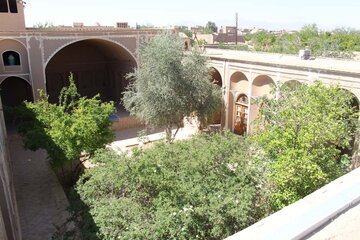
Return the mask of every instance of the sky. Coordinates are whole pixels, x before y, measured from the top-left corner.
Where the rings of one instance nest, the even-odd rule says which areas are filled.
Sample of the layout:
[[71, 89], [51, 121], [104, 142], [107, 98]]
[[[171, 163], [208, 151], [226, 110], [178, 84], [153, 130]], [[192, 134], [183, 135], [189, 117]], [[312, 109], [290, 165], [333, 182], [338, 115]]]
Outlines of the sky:
[[35, 24], [49, 22], [55, 25], [71, 25], [75, 22], [82, 22], [86, 25], [99, 25], [110, 26], [118, 22], [128, 22], [131, 27], [140, 24], [163, 26], [185, 25], [189, 26], [204, 25], [209, 21], [215, 22], [216, 26], [234, 26], [236, 11], [239, 18], [239, 28], [251, 28], [255, 27], [276, 30], [284, 29], [291, 30], [298, 30], [305, 24], [316, 23], [320, 29], [329, 30], [340, 27], [360, 29], [360, 0], [249, 0], [179, 0], [175, 1], [171, 0], [102, 0], [63, 0], [59, 1], [49, 0], [26, 0], [25, 13], [26, 26], [31, 27]]

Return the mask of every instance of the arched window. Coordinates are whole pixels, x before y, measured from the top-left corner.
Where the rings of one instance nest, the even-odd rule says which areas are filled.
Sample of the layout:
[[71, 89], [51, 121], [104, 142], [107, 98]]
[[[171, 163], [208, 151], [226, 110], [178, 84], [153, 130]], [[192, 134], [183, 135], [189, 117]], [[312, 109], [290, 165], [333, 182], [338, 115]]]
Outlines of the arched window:
[[20, 64], [20, 56], [17, 52], [13, 51], [7, 51], [2, 54], [3, 60], [5, 66], [19, 66]]

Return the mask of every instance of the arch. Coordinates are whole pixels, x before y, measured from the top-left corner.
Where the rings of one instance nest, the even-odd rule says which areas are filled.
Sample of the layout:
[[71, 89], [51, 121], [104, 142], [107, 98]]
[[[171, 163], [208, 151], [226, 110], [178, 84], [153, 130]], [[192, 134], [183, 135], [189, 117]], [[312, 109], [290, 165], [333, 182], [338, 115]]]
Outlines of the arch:
[[211, 75], [211, 79], [213, 83], [221, 87], [223, 86], [223, 80], [219, 71], [214, 67], [210, 67], [209, 70]]
[[[357, 129], [357, 126], [352, 126], [352, 133], [355, 133], [349, 141], [349, 146], [352, 146], [348, 149], [339, 149], [341, 150], [341, 154], [347, 154], [352, 157], [351, 168], [355, 168], [360, 166], [360, 156], [359, 152], [360, 148], [360, 136]], [[342, 88], [340, 89], [348, 93], [352, 98], [350, 104], [353, 109], [359, 114], [360, 110], [360, 102], [358, 97], [349, 89]]]
[[130, 54], [135, 61], [137, 66], [140, 66], [136, 57], [127, 47], [122, 44], [110, 39], [98, 37], [88, 37], [86, 38], [73, 40], [68, 42], [67, 43], [62, 45], [58, 48], [52, 53], [51, 53], [47, 59], [44, 63], [45, 68], [46, 68], [51, 59], [59, 52], [63, 49], [75, 43], [83, 41], [92, 40], [98, 40], [103, 41], [110, 42], [126, 50], [128, 54]]
[[281, 87], [282, 88], [286, 88], [294, 90], [295, 89], [302, 84], [304, 84], [297, 80], [289, 80], [285, 82], [284, 82]]
[[237, 71], [233, 73], [230, 78], [230, 90], [235, 90], [239, 92], [246, 93], [248, 92], [248, 87], [249, 83], [248, 79], [244, 73]]
[[20, 105], [23, 101], [27, 100], [28, 101], [33, 101], [32, 89], [30, 84], [24, 79], [19, 77], [14, 76], [4, 79], [0, 84], [0, 92], [2, 100], [2, 102], [4, 106], [13, 107]]
[[[18, 74], [22, 73], [23, 74], [28, 74], [30, 71], [28, 61], [28, 54], [27, 49], [22, 42], [19, 41], [15, 39], [11, 39], [5, 38], [7, 39], [0, 39], [0, 51], [1, 55], [0, 66], [0, 74], [4, 73], [15, 72]], [[8, 62], [7, 57], [8, 59], [7, 53], [10, 53], [13, 52], [13, 55], [17, 55], [19, 57], [17, 63], [19, 64], [8, 64]]]
[[274, 80], [270, 77], [266, 75], [259, 75], [253, 80], [252, 85], [252, 96], [255, 97], [263, 96], [265, 95], [269, 95], [271, 91], [272, 85], [276, 85], [275, 84]]
[[[209, 68], [209, 69], [211, 76], [211, 82], [216, 85], [218, 85], [221, 89], [223, 81], [220, 73], [216, 68], [212, 67]], [[211, 120], [208, 122], [211, 124], [218, 124], [223, 125], [225, 116], [223, 113], [223, 105], [213, 116]]]
[[2, 57], [4, 66], [20, 66], [21, 64], [21, 59], [20, 54], [16, 51], [12, 50], [9, 50], [2, 53]]
[[351, 104], [350, 102], [351, 107], [355, 109], [356, 111], [360, 112], [360, 101], [358, 97], [350, 90], [352, 89], [348, 89], [340, 87], [341, 90], [347, 92], [351, 97]]
[[[263, 96], [273, 97], [271, 94], [270, 96], [272, 88], [275, 83], [273, 79], [267, 75], [259, 75], [253, 80], [252, 85], [252, 98], [256, 99], [257, 98]], [[257, 129], [257, 125], [255, 124], [255, 120], [258, 118], [259, 114], [260, 106], [258, 106], [252, 101], [251, 103], [249, 117], [249, 122], [248, 122], [250, 130], [248, 131], [254, 131]]]
[[243, 135], [247, 132], [247, 128], [249, 116], [248, 108], [249, 106], [249, 100], [247, 95], [245, 94], [239, 94], [236, 99], [234, 103], [234, 115], [233, 119], [234, 133], [236, 134]]
[[230, 93], [228, 97], [228, 104], [229, 102], [228, 109], [228, 125], [232, 130], [234, 127], [234, 119], [235, 103], [239, 94], [241, 93], [247, 95], [249, 90], [249, 83], [248, 79], [244, 73], [239, 71], [236, 71], [230, 75]]
[[63, 87], [68, 85], [68, 77], [70, 72], [73, 72], [75, 81], [79, 92], [82, 96], [92, 97], [99, 93], [102, 100], [109, 101], [119, 102], [128, 83], [125, 75], [137, 67], [137, 62], [133, 54], [124, 47], [119, 44], [109, 40], [94, 38], [74, 41], [57, 50], [47, 62], [45, 70], [46, 80], [46, 88], [50, 102], [57, 102], [60, 91]]
[[0, 43], [2, 41], [11, 40], [9, 41], [14, 41], [21, 44], [24, 49], [28, 49], [27, 48], [26, 44], [25, 44], [22, 42], [16, 39], [12, 38], [2, 38], [1, 40], [0, 38]]

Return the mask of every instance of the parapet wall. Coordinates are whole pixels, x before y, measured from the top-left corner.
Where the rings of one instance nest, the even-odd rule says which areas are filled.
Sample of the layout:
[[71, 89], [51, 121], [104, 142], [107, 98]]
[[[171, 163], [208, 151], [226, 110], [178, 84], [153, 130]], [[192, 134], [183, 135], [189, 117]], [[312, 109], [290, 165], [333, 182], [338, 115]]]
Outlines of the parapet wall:
[[[339, 215], [352, 209], [352, 207], [357, 206], [360, 202], [360, 167], [326, 185], [302, 199], [290, 205], [260, 221], [245, 229], [227, 238], [226, 240], [255, 239], [260, 240], [269, 240], [306, 239], [316, 233], [321, 233], [327, 236], [325, 225], [335, 219], [336, 220]], [[353, 230], [358, 229], [358, 222], [352, 223], [350, 221], [346, 224], [352, 226]], [[345, 239], [340, 237], [325, 237], [316, 237], [313, 239]], [[343, 229], [337, 229], [337, 235], [342, 236], [346, 235]], [[359, 239], [355, 235], [347, 239]]]
[[17, 240], [21, 239], [21, 234], [16, 200], [14, 187], [13, 182], [12, 169], [7, 145], [7, 141], [6, 130], [4, 120], [2, 104], [0, 98], [0, 239], [9, 240]]

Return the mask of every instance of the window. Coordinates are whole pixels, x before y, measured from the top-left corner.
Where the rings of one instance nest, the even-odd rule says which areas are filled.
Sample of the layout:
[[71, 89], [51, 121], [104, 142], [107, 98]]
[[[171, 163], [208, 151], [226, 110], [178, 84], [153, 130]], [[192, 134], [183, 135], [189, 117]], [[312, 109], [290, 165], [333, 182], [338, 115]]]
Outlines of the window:
[[17, 0], [0, 0], [0, 12], [4, 12], [8, 13], [10, 9], [11, 14], [12, 13], [18, 13], [17, 4]]
[[8, 12], [8, 7], [7, 0], [0, 0], [0, 12]]
[[9, 4], [10, 12], [13, 13], [18, 13], [17, 4], [17, 0], [9, 0]]
[[19, 66], [20, 64], [20, 56], [17, 52], [13, 51], [7, 51], [2, 54], [3, 60], [5, 66]]

